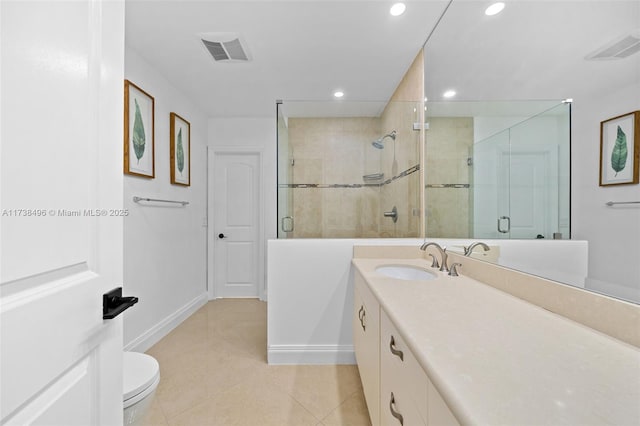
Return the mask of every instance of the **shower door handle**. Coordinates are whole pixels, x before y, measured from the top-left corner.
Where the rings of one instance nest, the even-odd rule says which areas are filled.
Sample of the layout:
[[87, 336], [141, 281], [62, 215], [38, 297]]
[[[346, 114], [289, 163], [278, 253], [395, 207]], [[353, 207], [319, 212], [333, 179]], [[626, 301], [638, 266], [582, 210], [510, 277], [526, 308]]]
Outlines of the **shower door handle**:
[[[498, 232], [503, 233], [509, 233], [510, 231], [510, 217], [506, 216], [502, 216], [498, 218], [497, 223], [497, 228]], [[506, 229], [502, 229], [502, 220], [506, 220], [507, 222], [507, 227]]]
[[[283, 232], [293, 232], [294, 228], [294, 221], [293, 217], [289, 216], [288, 216], [281, 218], [281, 228]], [[284, 224], [288, 224], [290, 226], [288, 226]]]

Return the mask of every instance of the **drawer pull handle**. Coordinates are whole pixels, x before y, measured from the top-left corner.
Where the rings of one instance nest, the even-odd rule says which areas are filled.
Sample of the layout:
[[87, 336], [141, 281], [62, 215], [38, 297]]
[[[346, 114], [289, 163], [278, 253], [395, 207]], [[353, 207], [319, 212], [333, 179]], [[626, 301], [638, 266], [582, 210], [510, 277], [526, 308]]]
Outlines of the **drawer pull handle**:
[[396, 349], [395, 345], [395, 341], [393, 336], [392, 334], [390, 341], [389, 347], [392, 354], [398, 356], [403, 362], [403, 352], [400, 350]]
[[364, 310], [364, 307], [361, 307], [361, 314], [359, 315], [362, 329], [364, 330], [362, 331], [366, 331], [366, 323], [365, 318], [366, 320], [366, 310]]
[[399, 422], [401, 426], [403, 425], [403, 417], [395, 408], [395, 398], [393, 392], [391, 392], [391, 397], [389, 405], [390, 411], [393, 417], [397, 419]]

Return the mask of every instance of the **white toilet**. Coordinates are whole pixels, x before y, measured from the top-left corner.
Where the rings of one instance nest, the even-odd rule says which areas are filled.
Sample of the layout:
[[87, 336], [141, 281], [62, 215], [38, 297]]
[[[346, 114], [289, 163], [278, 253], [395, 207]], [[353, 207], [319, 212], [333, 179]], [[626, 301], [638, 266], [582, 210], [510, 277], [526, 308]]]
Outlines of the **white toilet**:
[[124, 352], [123, 357], [123, 389], [124, 411], [124, 425], [135, 425], [139, 423], [150, 406], [160, 379], [159, 364], [153, 357], [142, 353], [130, 352]]

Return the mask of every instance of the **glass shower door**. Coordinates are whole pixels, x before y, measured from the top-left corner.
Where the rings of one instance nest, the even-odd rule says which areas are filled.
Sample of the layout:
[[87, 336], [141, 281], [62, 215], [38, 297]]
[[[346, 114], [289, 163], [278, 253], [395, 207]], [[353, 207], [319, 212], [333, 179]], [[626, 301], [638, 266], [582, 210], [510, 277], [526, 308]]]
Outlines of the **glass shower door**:
[[563, 103], [474, 144], [474, 234], [475, 238], [552, 239], [569, 238], [569, 203], [569, 177], [570, 104]]
[[292, 238], [294, 230], [293, 205], [293, 189], [291, 185], [293, 181], [293, 157], [288, 135], [288, 129], [279, 104], [278, 105], [277, 128], [278, 160], [278, 238]]
[[508, 129], [474, 144], [473, 167], [474, 174], [473, 181], [474, 206], [473, 223], [473, 234], [475, 238], [498, 239], [508, 239], [511, 235], [511, 219], [510, 186], [511, 175], [509, 130]]

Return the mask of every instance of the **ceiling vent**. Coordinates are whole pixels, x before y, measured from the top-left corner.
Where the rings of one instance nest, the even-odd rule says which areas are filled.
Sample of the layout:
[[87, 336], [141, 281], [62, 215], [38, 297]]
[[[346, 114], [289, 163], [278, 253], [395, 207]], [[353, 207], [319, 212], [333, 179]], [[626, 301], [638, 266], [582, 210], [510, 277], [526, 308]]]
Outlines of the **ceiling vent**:
[[640, 29], [637, 29], [611, 42], [586, 56], [586, 60], [603, 60], [622, 59], [640, 51]]
[[199, 35], [200, 39], [206, 49], [216, 62], [247, 62], [250, 60], [250, 56], [243, 42], [242, 37], [235, 33], [204, 33]]

